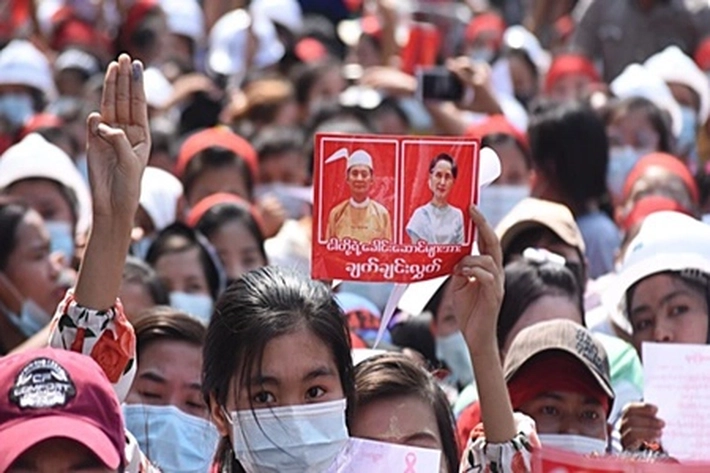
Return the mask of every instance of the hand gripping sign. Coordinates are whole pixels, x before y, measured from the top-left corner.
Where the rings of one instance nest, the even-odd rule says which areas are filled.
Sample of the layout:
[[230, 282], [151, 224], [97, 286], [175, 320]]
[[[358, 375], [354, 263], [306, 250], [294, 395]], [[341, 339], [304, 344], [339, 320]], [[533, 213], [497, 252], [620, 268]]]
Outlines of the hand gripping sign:
[[469, 204], [478, 202], [479, 141], [471, 139], [432, 137], [413, 137], [318, 134], [315, 142], [314, 211], [312, 277], [316, 279], [338, 279], [375, 282], [411, 282], [430, 279], [450, 273], [462, 256], [470, 254], [476, 232], [468, 215]]

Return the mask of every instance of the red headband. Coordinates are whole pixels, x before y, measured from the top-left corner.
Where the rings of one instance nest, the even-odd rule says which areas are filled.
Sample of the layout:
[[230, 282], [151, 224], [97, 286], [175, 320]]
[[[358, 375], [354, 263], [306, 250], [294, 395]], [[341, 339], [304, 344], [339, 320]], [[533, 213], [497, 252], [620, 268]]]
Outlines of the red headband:
[[496, 47], [500, 46], [506, 26], [505, 22], [502, 17], [494, 13], [484, 13], [474, 17], [469, 23], [465, 31], [465, 39], [467, 43], [471, 43], [482, 33], [486, 31], [492, 31], [496, 33]]
[[635, 165], [630, 172], [625, 181], [623, 189], [623, 196], [624, 200], [628, 199], [631, 193], [633, 187], [637, 180], [646, 172], [649, 167], [657, 166], [680, 178], [684, 183], [694, 203], [699, 205], [699, 189], [690, 171], [682, 161], [674, 156], [666, 153], [659, 152], [655, 152], [642, 157]]
[[124, 47], [141, 22], [148, 13], [159, 7], [158, 0], [136, 0], [128, 10], [124, 21], [121, 28], [121, 42], [123, 47]]
[[593, 82], [600, 82], [600, 77], [593, 63], [585, 56], [577, 54], [564, 54], [554, 58], [546, 77], [545, 84], [545, 91], [549, 93], [557, 81], [566, 75], [573, 74], [581, 74], [587, 77]]
[[572, 392], [597, 399], [608, 414], [611, 406], [610, 399], [586, 366], [572, 355], [558, 350], [553, 350], [536, 354], [520, 368], [507, 385], [513, 409], [517, 410], [524, 404], [547, 392]]
[[247, 210], [252, 217], [263, 234], [263, 224], [262, 219], [257, 210], [246, 200], [236, 195], [222, 192], [209, 195], [198, 202], [189, 212], [186, 219], [186, 224], [192, 228], [195, 228], [204, 215], [211, 209], [216, 206], [222, 204], [230, 204]]
[[245, 160], [251, 172], [252, 180], [258, 179], [258, 160], [256, 152], [249, 142], [225, 127], [214, 127], [192, 134], [181, 146], [177, 160], [175, 170], [175, 174], [178, 178], [182, 177], [188, 164], [195, 155], [209, 148], [216, 147], [227, 149], [235, 154]]
[[482, 139], [487, 135], [502, 134], [512, 136], [521, 147], [527, 152], [530, 151], [526, 134], [519, 130], [510, 123], [505, 116], [500, 114], [490, 116], [481, 122], [471, 126], [465, 131], [464, 135]]

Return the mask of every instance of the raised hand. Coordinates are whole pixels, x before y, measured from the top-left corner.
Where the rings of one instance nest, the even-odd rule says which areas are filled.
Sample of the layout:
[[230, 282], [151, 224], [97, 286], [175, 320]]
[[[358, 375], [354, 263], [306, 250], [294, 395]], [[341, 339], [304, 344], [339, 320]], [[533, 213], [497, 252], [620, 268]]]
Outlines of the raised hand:
[[87, 120], [88, 135], [87, 150], [90, 183], [93, 201], [93, 211], [95, 219], [133, 218], [138, 205], [141, 177], [149, 157], [151, 141], [143, 82], [143, 65], [138, 61], [132, 61], [128, 55], [122, 53], [117, 62], [110, 63], [105, 76], [100, 113], [92, 113]]
[[456, 267], [452, 276], [454, 296], [454, 310], [461, 330], [467, 343], [473, 364], [486, 438], [491, 443], [502, 443], [510, 441], [516, 433], [514, 417], [504, 377], [496, 341], [497, 322], [504, 292], [504, 274], [502, 262], [502, 250], [494, 231], [477, 208], [473, 205], [470, 210], [470, 215], [478, 231], [478, 245], [480, 254], [463, 258]]
[[658, 410], [656, 406], [648, 403], [631, 403], [624, 408], [620, 425], [621, 441], [624, 450], [633, 451], [639, 450], [644, 443], [649, 443], [658, 442], [661, 438], [664, 422], [656, 417]]
[[502, 251], [497, 237], [493, 229], [476, 207], [472, 206], [470, 210], [470, 216], [477, 227], [479, 255], [466, 256], [456, 266], [452, 277], [455, 311], [460, 328], [474, 356], [477, 350], [497, 347], [496, 338], [496, 330], [498, 315], [502, 302], [504, 290], [504, 276]]
[[130, 237], [134, 218], [139, 202], [141, 177], [148, 161], [151, 143], [143, 81], [143, 68], [140, 62], [131, 60], [128, 55], [122, 54], [117, 61], [110, 64], [106, 72], [100, 113], [92, 113], [87, 119], [87, 152], [90, 185], [93, 199], [93, 224], [75, 291], [75, 299], [81, 306], [98, 310], [107, 310], [115, 304], [121, 283], [123, 267], [130, 242]]

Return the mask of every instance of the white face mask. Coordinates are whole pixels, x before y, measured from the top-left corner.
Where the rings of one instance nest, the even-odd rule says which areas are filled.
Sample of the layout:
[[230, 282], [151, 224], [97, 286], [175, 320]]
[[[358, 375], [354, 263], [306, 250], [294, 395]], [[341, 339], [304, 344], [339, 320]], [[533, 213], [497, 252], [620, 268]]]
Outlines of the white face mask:
[[494, 226], [498, 224], [520, 201], [529, 196], [530, 192], [528, 186], [524, 185], [492, 185], [482, 188], [479, 203], [479, 208], [490, 224]]
[[163, 471], [177, 473], [203, 473], [209, 470], [219, 439], [219, 435], [214, 425], [205, 419], [186, 414], [173, 405], [159, 406], [134, 404], [122, 406], [126, 429], [135, 437], [142, 452], [158, 467]]
[[461, 332], [457, 331], [452, 334], [445, 337], [436, 337], [436, 355], [438, 359], [446, 363], [447, 367], [451, 370], [454, 381], [463, 386], [470, 384], [474, 379], [473, 368], [467, 344]]
[[565, 434], [537, 434], [543, 447], [552, 448], [567, 451], [584, 455], [597, 454], [604, 454], [607, 450], [607, 442], [602, 440], [590, 437], [577, 435]]
[[229, 417], [233, 434], [232, 441], [236, 458], [248, 473], [322, 473], [331, 465], [348, 440], [348, 433], [345, 421], [346, 399], [334, 401], [303, 405], [235, 411]]
[[176, 291], [169, 294], [170, 306], [185, 312], [207, 325], [211, 319], [213, 306], [212, 298], [208, 295], [204, 294], [194, 294]]

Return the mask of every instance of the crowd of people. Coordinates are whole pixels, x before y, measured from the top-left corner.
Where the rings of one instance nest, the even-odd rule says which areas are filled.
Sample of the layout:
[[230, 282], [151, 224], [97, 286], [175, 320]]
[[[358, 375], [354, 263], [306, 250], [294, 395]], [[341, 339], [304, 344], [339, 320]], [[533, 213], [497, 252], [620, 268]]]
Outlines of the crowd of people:
[[[647, 462], [680, 462], [663, 447], [664, 422], [656, 406], [644, 400], [642, 345], [649, 342], [706, 345], [710, 339], [710, 114], [710, 3], [695, 0], [5, 0], [0, 7], [0, 472], [344, 472], [357, 439], [440, 451], [440, 472], [532, 472], [534, 452], [547, 448]], [[464, 215], [446, 201], [458, 173], [449, 155], [427, 156], [431, 200], [401, 223], [363, 190], [378, 176], [378, 157], [363, 151], [349, 155], [346, 173], [352, 196], [326, 213], [332, 238], [386, 239], [399, 230], [415, 243], [456, 244], [463, 240], [463, 219], [474, 221], [477, 237], [476, 253], [461, 258], [450, 277], [408, 285], [380, 344], [374, 347], [393, 284], [319, 281], [310, 278], [314, 136], [320, 132], [365, 135], [436, 135], [475, 138], [499, 156], [501, 173]], [[443, 66], [464, 91], [459, 100], [423, 100], [418, 69]], [[352, 223], [373, 216], [366, 228]]]

